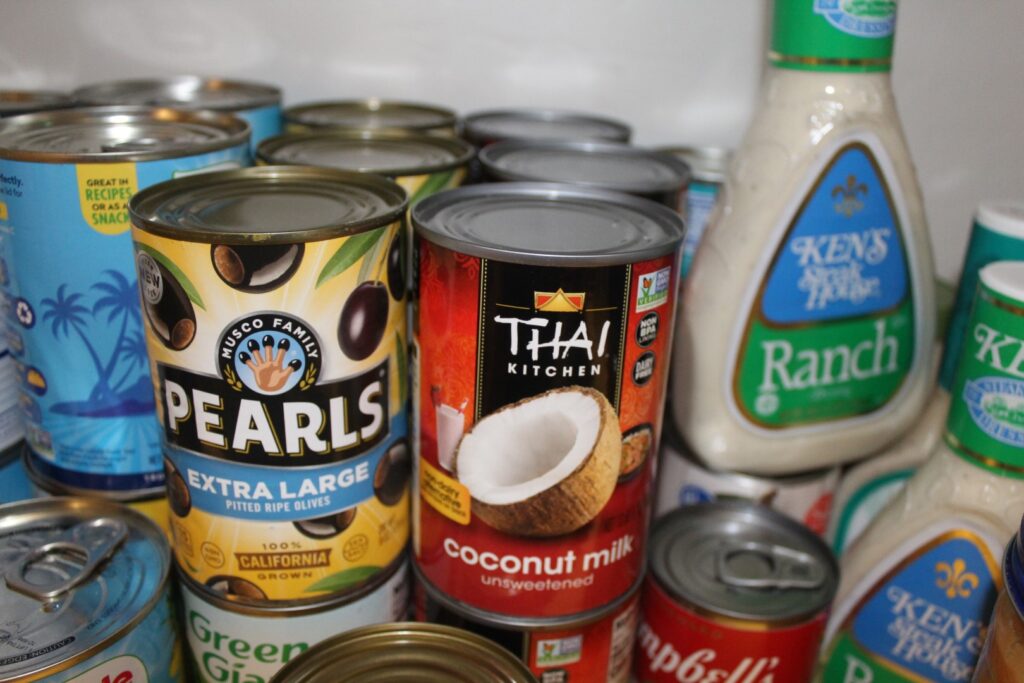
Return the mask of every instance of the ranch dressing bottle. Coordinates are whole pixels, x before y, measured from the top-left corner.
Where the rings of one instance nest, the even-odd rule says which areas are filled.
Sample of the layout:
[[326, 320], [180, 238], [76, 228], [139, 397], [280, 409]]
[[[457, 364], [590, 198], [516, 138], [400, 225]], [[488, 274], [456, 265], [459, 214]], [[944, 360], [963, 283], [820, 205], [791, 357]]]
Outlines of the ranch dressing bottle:
[[921, 196], [895, 108], [889, 74], [895, 17], [894, 1], [776, 0], [771, 66], [764, 86], [758, 113], [729, 170], [721, 206], [704, 239], [687, 280], [675, 352], [675, 418], [686, 439], [704, 461], [714, 468], [777, 475], [819, 468], [876, 452], [907, 429], [922, 409], [929, 390], [934, 321], [933, 266]]
[[999, 565], [1006, 538], [1014, 532], [1024, 508], [1024, 261], [1002, 261], [983, 267], [950, 394], [952, 400], [943, 441], [921, 469], [845, 555], [841, 568], [841, 581], [827, 633], [820, 681], [851, 683], [891, 683], [895, 681], [968, 681], [981, 650], [991, 609], [1002, 582]]

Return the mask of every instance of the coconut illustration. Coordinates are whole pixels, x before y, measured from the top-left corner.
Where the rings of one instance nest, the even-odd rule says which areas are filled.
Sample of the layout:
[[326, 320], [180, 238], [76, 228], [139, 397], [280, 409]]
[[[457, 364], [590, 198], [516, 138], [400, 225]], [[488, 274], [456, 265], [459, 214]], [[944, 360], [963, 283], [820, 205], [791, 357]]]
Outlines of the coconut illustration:
[[549, 391], [503, 407], [478, 422], [460, 439], [453, 467], [458, 480], [466, 486], [472, 496], [472, 513], [497, 530], [512, 536], [547, 537], [568, 534], [582, 527], [595, 518], [613, 494], [620, 471], [622, 444], [618, 416], [604, 395], [590, 388], [574, 386]]

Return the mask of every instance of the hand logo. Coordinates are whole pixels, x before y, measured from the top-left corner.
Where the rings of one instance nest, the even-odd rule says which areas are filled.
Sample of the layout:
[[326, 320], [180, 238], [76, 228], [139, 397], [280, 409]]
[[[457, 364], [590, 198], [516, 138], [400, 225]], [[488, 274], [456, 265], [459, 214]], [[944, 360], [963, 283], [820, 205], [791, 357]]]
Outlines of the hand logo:
[[271, 335], [265, 335], [262, 339], [262, 355], [260, 351], [260, 345], [253, 339], [249, 340], [247, 347], [249, 353], [241, 352], [237, 358], [251, 370], [257, 387], [264, 392], [271, 393], [278, 391], [286, 384], [291, 375], [301, 367], [301, 361], [294, 359], [283, 366], [283, 360], [290, 346], [290, 340], [283, 338], [278, 341], [276, 355]]

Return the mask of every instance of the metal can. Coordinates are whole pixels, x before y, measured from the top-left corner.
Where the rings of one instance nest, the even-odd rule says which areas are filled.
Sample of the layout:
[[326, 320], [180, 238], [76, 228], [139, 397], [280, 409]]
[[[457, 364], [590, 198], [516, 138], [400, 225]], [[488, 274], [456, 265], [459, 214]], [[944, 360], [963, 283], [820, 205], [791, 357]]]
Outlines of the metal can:
[[41, 90], [0, 90], [0, 117], [6, 117], [46, 110], [59, 109], [70, 107], [74, 105], [74, 100], [65, 93]]
[[625, 683], [629, 682], [638, 618], [640, 584], [611, 604], [592, 613], [559, 620], [510, 619], [478, 610], [450, 599], [432, 586], [415, 570], [414, 614], [417, 621], [444, 624], [473, 632], [496, 642], [524, 662], [541, 683], [568, 683], [578, 681], [590, 683]]
[[585, 113], [553, 109], [535, 108], [520, 108], [478, 111], [466, 116], [463, 125], [463, 138], [478, 147], [505, 140], [603, 141], [628, 143], [631, 137], [632, 130], [627, 124], [609, 118]]
[[170, 552], [166, 539], [152, 522], [124, 506], [87, 498], [50, 498], [0, 506], [0, 572], [6, 579], [0, 586], [0, 682], [47, 681], [57, 683], [171, 683], [185, 680], [170, 593]]
[[489, 145], [480, 152], [480, 161], [486, 175], [490, 180], [558, 182], [588, 187], [617, 191], [653, 200], [680, 211], [685, 209], [687, 186], [690, 180], [689, 167], [674, 156], [622, 143], [566, 141], [531, 141], [507, 140]]
[[249, 163], [248, 126], [234, 117], [212, 113], [124, 107], [106, 107], [43, 112], [0, 120], [0, 262], [7, 277], [1, 279], [9, 310], [8, 341], [20, 379], [27, 440], [33, 452], [33, 465], [51, 479], [84, 489], [129, 492], [137, 496], [159, 491], [163, 484], [158, 426], [153, 419], [154, 404], [137, 298], [127, 207], [128, 198], [140, 189], [168, 178]]
[[691, 179], [683, 212], [686, 218], [687, 234], [684, 241], [681, 274], [685, 279], [699, 244], [708, 225], [720, 191], [724, 183], [732, 152], [726, 149], [714, 147], [668, 147], [661, 150], [678, 158], [687, 164], [691, 170]]
[[34, 493], [21, 456], [24, 449], [24, 444], [19, 443], [0, 451], [0, 504], [10, 503], [35, 497]]
[[414, 549], [422, 574], [443, 593], [474, 608], [509, 616], [556, 618], [592, 611], [628, 593], [643, 568], [651, 482], [663, 408], [678, 277], [678, 247], [683, 234], [682, 218], [662, 205], [628, 195], [556, 184], [502, 183], [460, 188], [425, 199], [412, 209], [419, 265], [413, 383], [419, 495], [414, 495]]
[[663, 429], [655, 506], [655, 517], [659, 517], [679, 507], [722, 499], [744, 499], [770, 507], [797, 521], [822, 536], [826, 533], [831, 518], [834, 496], [841, 477], [841, 469], [836, 467], [788, 477], [769, 478], [713, 470], [703, 465], [685, 446], [670, 422]]
[[331, 636], [364, 626], [403, 620], [407, 617], [409, 585], [408, 562], [403, 562], [394, 566], [390, 572], [378, 574], [373, 580], [354, 593], [311, 605], [283, 605], [272, 608], [248, 607], [227, 599], [192, 581], [187, 572], [178, 567], [183, 605], [183, 620], [188, 648], [197, 683], [232, 681], [268, 681], [285, 665], [317, 643]]
[[285, 132], [307, 132], [319, 129], [358, 131], [400, 130], [447, 137], [456, 137], [458, 120], [453, 110], [437, 106], [417, 103], [380, 100], [375, 97], [363, 100], [344, 100], [315, 102], [287, 108], [284, 113]]
[[90, 105], [139, 105], [169, 107], [192, 110], [209, 110], [230, 113], [247, 122], [251, 129], [252, 150], [264, 139], [282, 133], [282, 94], [279, 88], [267, 84], [244, 81], [194, 76], [178, 76], [175, 77], [109, 81], [86, 86], [74, 91], [73, 96], [80, 103]]
[[364, 683], [368, 681], [399, 681], [405, 683], [537, 683], [536, 679], [518, 659], [495, 643], [475, 634], [455, 628], [433, 624], [399, 622], [361, 628], [323, 641], [279, 671], [270, 683]]
[[136, 194], [130, 203], [149, 358], [159, 394], [157, 411], [164, 437], [173, 544], [177, 560], [193, 580], [241, 601], [321, 601], [329, 595], [355, 590], [401, 558], [408, 539], [408, 484], [412, 462], [407, 437], [406, 279], [401, 269], [402, 233], [407, 205], [404, 190], [384, 177], [300, 166], [265, 166], [167, 182]]
[[678, 509], [656, 523], [651, 539], [651, 563], [642, 598], [642, 615], [638, 636], [635, 674], [641, 683], [665, 683], [683, 681], [733, 681], [747, 683], [805, 683], [811, 679], [831, 602], [838, 584], [838, 568], [832, 553], [818, 536], [781, 514], [745, 501], [722, 501]]

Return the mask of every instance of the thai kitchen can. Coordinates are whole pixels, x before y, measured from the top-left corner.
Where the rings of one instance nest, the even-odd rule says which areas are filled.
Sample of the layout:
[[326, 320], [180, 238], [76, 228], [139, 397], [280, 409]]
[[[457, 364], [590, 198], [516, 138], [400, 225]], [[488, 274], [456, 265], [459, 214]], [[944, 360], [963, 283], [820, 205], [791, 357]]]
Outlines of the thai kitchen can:
[[408, 445], [405, 277], [399, 266], [406, 201], [403, 189], [382, 177], [300, 166], [265, 166], [167, 182], [137, 194], [130, 202], [146, 335], [165, 447], [172, 534], [176, 560], [193, 580], [242, 602], [318, 600], [357, 588], [400, 560], [408, 539], [408, 485], [412, 461]]
[[172, 177], [248, 163], [248, 125], [229, 115], [147, 108], [105, 107], [42, 112], [0, 120], [0, 263], [5, 276], [0, 279], [9, 309], [7, 339], [20, 380], [26, 437], [33, 453], [33, 466], [51, 479], [88, 490], [132, 492], [136, 496], [159, 491], [164, 483], [160, 447], [135, 280], [127, 207], [128, 199], [141, 188]]
[[455, 137], [458, 121], [456, 114], [449, 109], [433, 105], [407, 102], [389, 101], [371, 98], [363, 100], [320, 101], [287, 108], [284, 113], [285, 132], [307, 132], [319, 129], [358, 131], [400, 130], [447, 137]]
[[627, 124], [609, 118], [585, 113], [553, 109], [533, 108], [489, 110], [475, 112], [465, 117], [463, 127], [463, 138], [478, 147], [504, 140], [600, 141], [627, 143], [631, 137], [631, 129]]
[[452, 600], [434, 588], [415, 571], [417, 575], [414, 587], [414, 614], [417, 621], [444, 624], [473, 632], [494, 641], [522, 660], [541, 683], [569, 683], [577, 681], [592, 683], [625, 683], [629, 682], [638, 617], [640, 583], [631, 591], [607, 606], [591, 613], [557, 620], [510, 619], [480, 611]]
[[516, 617], [557, 618], [592, 611], [628, 593], [643, 567], [651, 479], [662, 414], [683, 226], [680, 216], [662, 205], [628, 195], [555, 184], [503, 183], [465, 187], [422, 200], [411, 212], [417, 236], [419, 282], [413, 379], [419, 494], [414, 496], [414, 550], [424, 577], [450, 598], [485, 611]]
[[744, 501], [722, 501], [678, 509], [657, 522], [651, 536], [650, 571], [644, 585], [634, 673], [640, 683], [677, 683], [681, 681], [724, 681], [740, 683], [804, 683], [810, 681], [827, 618], [828, 609], [837, 587], [838, 569], [833, 555], [819, 537], [778, 512]]
[[364, 626], [403, 620], [407, 617], [409, 585], [408, 562], [402, 562], [387, 573], [381, 573], [355, 593], [309, 605], [282, 605], [271, 608], [245, 606], [216, 594], [191, 580], [188, 573], [178, 568], [183, 605], [182, 618], [195, 681], [199, 683], [244, 682], [252, 683], [269, 681], [281, 668], [317, 643], [333, 635]]
[[21, 456], [25, 446], [20, 443], [0, 451], [0, 504], [10, 503], [34, 497], [34, 493]]
[[368, 681], [389, 681], [410, 683], [538, 683], [523, 663], [498, 645], [478, 635], [456, 628], [433, 624], [400, 622], [360, 628], [334, 637], [320, 643], [282, 669], [270, 683], [364, 683]]
[[526, 181], [557, 182], [622, 192], [654, 200], [677, 210], [685, 209], [687, 186], [690, 180], [690, 171], [685, 163], [671, 155], [622, 143], [566, 141], [529, 141], [507, 140], [489, 145], [480, 152], [480, 160], [486, 176], [493, 181]]
[[66, 108], [74, 105], [74, 100], [66, 94], [60, 92], [39, 90], [0, 90], [0, 117], [6, 117], [39, 111]]
[[50, 498], [0, 506], [0, 572], [5, 578], [0, 587], [0, 682], [46, 681], [56, 683], [176, 683], [184, 680], [170, 587], [170, 551], [165, 537], [152, 522], [123, 506], [94, 499], [78, 498]]
[[210, 110], [232, 114], [247, 122], [251, 129], [251, 143], [253, 150], [263, 139], [279, 134], [282, 130], [282, 93], [278, 87], [254, 82], [192, 76], [111, 81], [93, 84], [78, 89], [72, 94], [79, 103], [93, 105], [139, 105], [169, 107], [192, 110]]
[[822, 537], [828, 529], [833, 505], [833, 497], [840, 481], [841, 469], [836, 467], [788, 477], [771, 478], [712, 470], [703, 464], [683, 445], [682, 440], [669, 421], [663, 429], [655, 506], [655, 518], [659, 517], [678, 507], [723, 499], [744, 499], [770, 507], [801, 523]]

